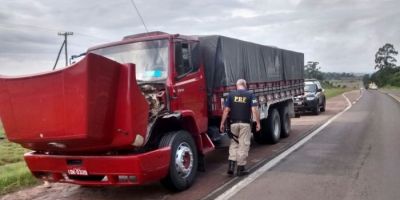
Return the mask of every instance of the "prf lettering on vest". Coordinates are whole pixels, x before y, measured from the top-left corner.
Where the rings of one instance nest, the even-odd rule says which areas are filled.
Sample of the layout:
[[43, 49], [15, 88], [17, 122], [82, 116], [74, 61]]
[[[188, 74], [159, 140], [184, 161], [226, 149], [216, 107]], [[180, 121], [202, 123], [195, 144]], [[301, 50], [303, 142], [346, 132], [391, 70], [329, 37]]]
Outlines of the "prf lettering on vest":
[[234, 96], [234, 102], [242, 103], [246, 103], [247, 98], [246, 97]]

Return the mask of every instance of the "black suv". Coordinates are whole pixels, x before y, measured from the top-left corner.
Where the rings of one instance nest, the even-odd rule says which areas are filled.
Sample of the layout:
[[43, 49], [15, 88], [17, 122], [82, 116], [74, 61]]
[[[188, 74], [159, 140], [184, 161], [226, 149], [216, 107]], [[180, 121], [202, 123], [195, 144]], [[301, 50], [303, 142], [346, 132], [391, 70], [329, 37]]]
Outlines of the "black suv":
[[319, 115], [320, 112], [324, 112], [325, 110], [326, 102], [326, 98], [324, 92], [324, 90], [318, 80], [310, 79], [312, 80], [307, 80], [305, 81], [304, 92], [304, 96], [299, 96], [295, 98], [295, 108], [297, 112], [296, 113], [307, 111], [312, 111], [315, 115]]

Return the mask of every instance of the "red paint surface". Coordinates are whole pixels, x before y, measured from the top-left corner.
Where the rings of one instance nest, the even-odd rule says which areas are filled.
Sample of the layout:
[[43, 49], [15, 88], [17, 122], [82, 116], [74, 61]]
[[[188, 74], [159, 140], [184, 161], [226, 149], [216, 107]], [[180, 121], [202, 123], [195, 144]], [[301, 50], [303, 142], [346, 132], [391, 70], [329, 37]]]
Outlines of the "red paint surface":
[[[110, 156], [106, 155], [100, 156], [75, 156], [53, 155], [47, 155], [31, 153], [25, 154], [25, 160], [27, 165], [34, 175], [53, 182], [64, 182], [85, 185], [137, 185], [159, 180], [161, 178], [167, 176], [170, 158], [170, 148], [168, 147], [144, 153], [133, 155], [126, 155]], [[64, 179], [68, 169], [82, 169], [87, 170], [89, 176], [92, 175], [96, 175], [107, 176], [107, 180], [100, 181], [89, 181], [70, 179]], [[126, 180], [119, 181], [118, 176], [136, 176], [136, 181], [130, 181]], [[80, 160], [82, 164], [76, 165], [68, 165], [66, 160]], [[46, 173], [46, 177], [42, 176]]]
[[[123, 65], [100, 56], [89, 54], [82, 61], [67, 68], [53, 72], [32, 76], [12, 78], [6, 77], [0, 77], [0, 112], [2, 121], [9, 140], [22, 144], [26, 148], [39, 151], [74, 152], [104, 151], [109, 149], [122, 148], [131, 145], [138, 133], [145, 137], [147, 129], [147, 121], [148, 105], [136, 83], [134, 65]], [[50, 144], [56, 142], [60, 147]]]

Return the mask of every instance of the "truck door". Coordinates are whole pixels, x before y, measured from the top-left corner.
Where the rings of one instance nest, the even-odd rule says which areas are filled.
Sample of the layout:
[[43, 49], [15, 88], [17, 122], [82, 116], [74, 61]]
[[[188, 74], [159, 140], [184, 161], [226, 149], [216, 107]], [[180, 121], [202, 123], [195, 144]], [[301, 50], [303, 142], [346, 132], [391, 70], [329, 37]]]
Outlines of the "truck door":
[[174, 89], [175, 93], [173, 98], [179, 110], [191, 110], [194, 112], [196, 121], [200, 132], [205, 132], [207, 129], [207, 96], [206, 92], [204, 72], [202, 68], [200, 68], [200, 51], [198, 46], [198, 42], [194, 41], [177, 41], [175, 44], [175, 78]]

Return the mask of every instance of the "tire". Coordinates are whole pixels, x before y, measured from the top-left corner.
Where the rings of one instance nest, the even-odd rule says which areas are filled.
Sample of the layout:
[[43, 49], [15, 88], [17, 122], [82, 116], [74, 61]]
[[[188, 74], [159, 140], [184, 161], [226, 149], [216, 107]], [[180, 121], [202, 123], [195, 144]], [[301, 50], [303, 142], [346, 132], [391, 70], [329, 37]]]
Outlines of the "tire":
[[167, 146], [171, 147], [171, 157], [168, 175], [160, 181], [167, 189], [175, 192], [182, 191], [190, 187], [193, 183], [195, 179], [197, 171], [198, 163], [198, 156], [196, 146], [194, 141], [191, 135], [187, 131], [179, 130], [181, 131], [172, 132], [165, 134], [161, 139], [159, 146], [160, 148], [167, 147]]
[[290, 135], [291, 125], [291, 119], [289, 115], [289, 108], [288, 106], [284, 106], [280, 111], [281, 129], [281, 138], [285, 138], [289, 136]]
[[279, 113], [276, 109], [271, 109], [267, 118], [261, 121], [261, 129], [260, 133], [258, 133], [254, 134], [254, 138], [257, 143], [262, 144], [270, 143], [271, 144], [275, 144], [279, 141], [281, 132], [281, 123]]
[[269, 120], [267, 118], [267, 122], [268, 128], [267, 127], [268, 133], [267, 135], [269, 140], [268, 140], [271, 144], [275, 144], [279, 142], [280, 137], [281, 133], [281, 128], [279, 112], [275, 109], [272, 109], [271, 114]]
[[326, 104], [326, 100], [324, 97], [323, 105], [320, 110], [321, 112], [325, 112], [326, 108], [325, 110]]
[[320, 113], [320, 107], [319, 103], [317, 103], [313, 110], [313, 114], [315, 115], [319, 115]]

